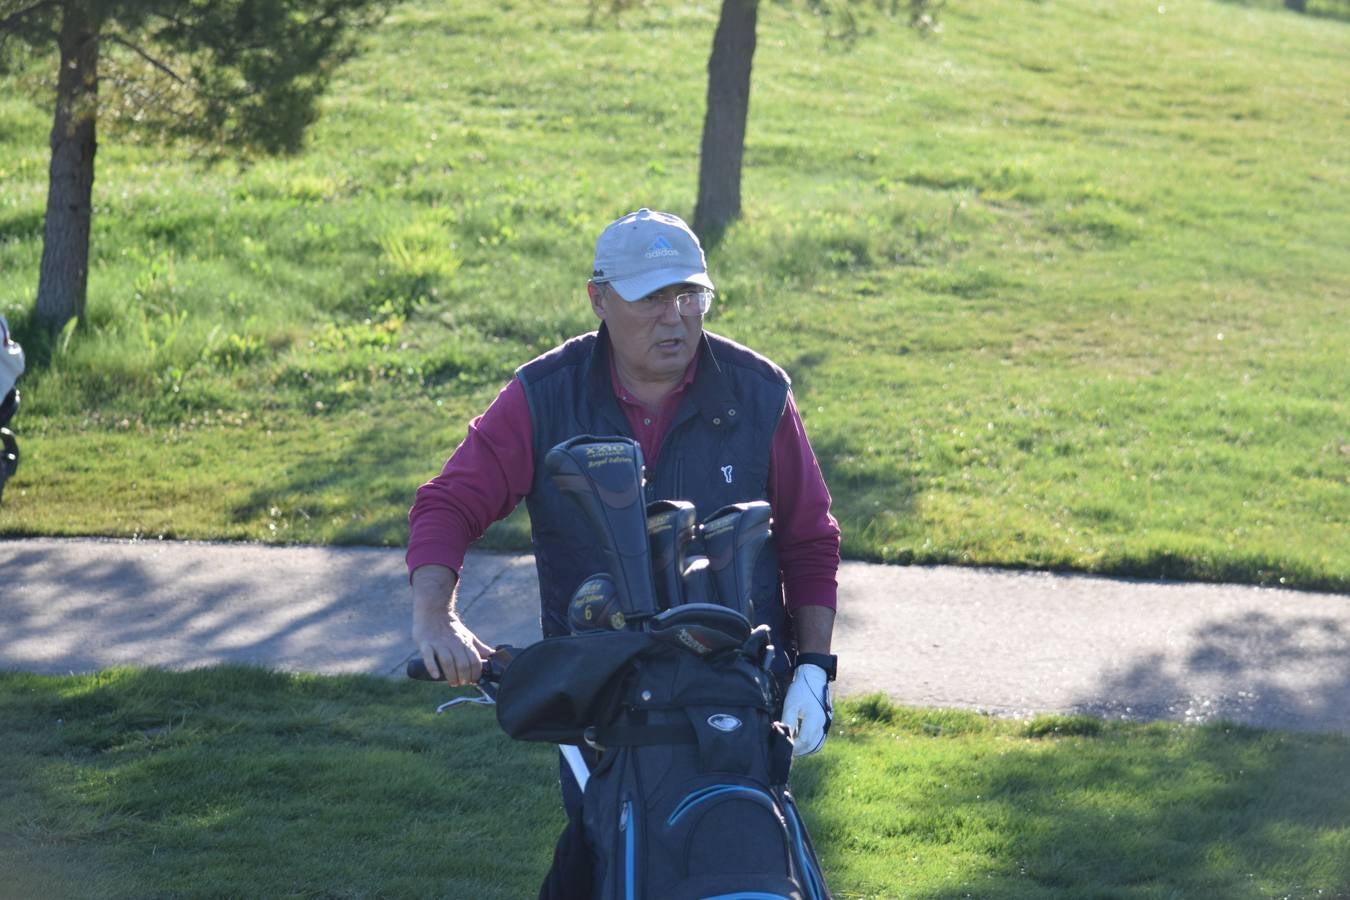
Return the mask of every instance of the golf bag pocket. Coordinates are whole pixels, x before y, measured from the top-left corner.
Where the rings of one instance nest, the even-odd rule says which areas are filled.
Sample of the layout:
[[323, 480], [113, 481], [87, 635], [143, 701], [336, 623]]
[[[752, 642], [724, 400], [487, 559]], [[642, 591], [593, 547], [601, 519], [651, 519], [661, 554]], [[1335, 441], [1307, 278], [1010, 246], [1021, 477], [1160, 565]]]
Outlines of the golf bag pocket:
[[[752, 891], [760, 897], [803, 898], [791, 852], [791, 836], [786, 822], [771, 791], [751, 781], [719, 780], [689, 791], [653, 824], [659, 837], [651, 843], [662, 848], [669, 858], [660, 862], [671, 869], [672, 883], [679, 885], [679, 897], [699, 898]], [[652, 866], [654, 876], [659, 874], [656, 864]]]
[[508, 735], [519, 740], [580, 744], [588, 725], [609, 720], [633, 659], [655, 646], [654, 638], [644, 632], [598, 631], [578, 635], [545, 639], [519, 651], [502, 675], [497, 697], [496, 711], [499, 724]]
[[745, 714], [753, 715], [753, 710], [727, 710], [723, 707], [691, 706], [685, 710], [696, 738], [700, 770], [745, 775], [764, 770], [762, 762], [764, 748], [759, 740], [751, 739], [747, 732]]
[[[644, 751], [621, 750], [624, 757], [621, 790], [588, 792], [585, 801], [586, 830], [600, 864], [596, 897], [686, 900], [734, 895], [797, 900], [826, 897], [819, 875], [805, 870], [796, 842], [798, 828], [775, 789], [750, 778], [727, 776], [699, 777], [675, 783], [656, 775], [645, 784], [637, 774], [663, 754]], [[660, 793], [651, 796], [644, 791], [655, 779]], [[811, 885], [821, 887], [820, 893], [808, 892]]]

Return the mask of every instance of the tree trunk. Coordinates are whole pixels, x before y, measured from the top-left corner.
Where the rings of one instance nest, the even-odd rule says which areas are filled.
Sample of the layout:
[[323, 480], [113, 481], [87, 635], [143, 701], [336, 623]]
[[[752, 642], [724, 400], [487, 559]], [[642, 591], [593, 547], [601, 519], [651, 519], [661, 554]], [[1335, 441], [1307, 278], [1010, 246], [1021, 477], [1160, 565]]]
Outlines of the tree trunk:
[[692, 228], [705, 242], [716, 241], [725, 229], [741, 212], [741, 174], [749, 99], [752, 63], [756, 42], [757, 0], [724, 0], [708, 65], [707, 103], [701, 149], [698, 197]]
[[1285, 0], [1284, 4], [1286, 8], [1302, 13], [1306, 11], [1306, 0]]
[[96, 150], [98, 25], [79, 0], [63, 3], [60, 37], [60, 67], [53, 127], [50, 136], [51, 156], [43, 251], [36, 308], [36, 321], [55, 336], [73, 318], [83, 318], [86, 300], [95, 154]]

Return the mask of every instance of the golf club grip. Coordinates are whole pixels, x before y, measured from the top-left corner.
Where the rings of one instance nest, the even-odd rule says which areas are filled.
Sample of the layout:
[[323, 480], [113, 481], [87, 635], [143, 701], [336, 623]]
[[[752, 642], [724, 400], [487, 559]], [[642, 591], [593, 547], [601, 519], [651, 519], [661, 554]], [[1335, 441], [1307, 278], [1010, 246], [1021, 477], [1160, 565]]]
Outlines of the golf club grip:
[[[494, 684], [500, 681], [505, 668], [519, 649], [510, 645], [499, 645], [488, 659], [483, 660], [479, 684], [486, 685]], [[421, 656], [415, 656], [407, 661], [405, 668], [408, 679], [427, 681], [438, 681], [445, 682], [444, 678], [436, 678], [432, 676]]]
[[423, 659], [419, 656], [408, 660], [406, 667], [406, 674], [409, 679], [428, 681], [444, 681], [444, 678], [434, 678], [429, 671]]

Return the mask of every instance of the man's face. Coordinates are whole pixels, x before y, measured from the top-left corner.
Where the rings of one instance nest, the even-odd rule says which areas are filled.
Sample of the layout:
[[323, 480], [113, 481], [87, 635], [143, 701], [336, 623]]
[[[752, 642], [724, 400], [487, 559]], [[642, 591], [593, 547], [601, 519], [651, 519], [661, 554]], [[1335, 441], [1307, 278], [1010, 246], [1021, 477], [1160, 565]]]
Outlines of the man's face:
[[702, 315], [685, 316], [680, 314], [674, 301], [678, 294], [702, 289], [695, 285], [685, 284], [671, 285], [636, 302], [627, 302], [609, 285], [591, 283], [588, 287], [593, 310], [607, 325], [621, 374], [649, 382], [676, 379], [682, 374], [697, 351], [702, 329]]

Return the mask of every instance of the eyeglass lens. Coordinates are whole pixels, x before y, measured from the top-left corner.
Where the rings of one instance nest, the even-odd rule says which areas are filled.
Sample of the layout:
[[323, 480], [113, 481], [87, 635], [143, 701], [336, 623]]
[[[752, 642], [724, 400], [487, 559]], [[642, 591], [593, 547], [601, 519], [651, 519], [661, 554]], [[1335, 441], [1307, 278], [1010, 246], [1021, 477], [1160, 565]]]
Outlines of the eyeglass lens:
[[674, 303], [681, 316], [695, 316], [705, 314], [710, 307], [713, 295], [711, 291], [681, 292], [672, 298], [660, 293], [648, 296], [634, 303], [633, 307], [644, 315], [657, 316], [663, 314], [668, 303]]

